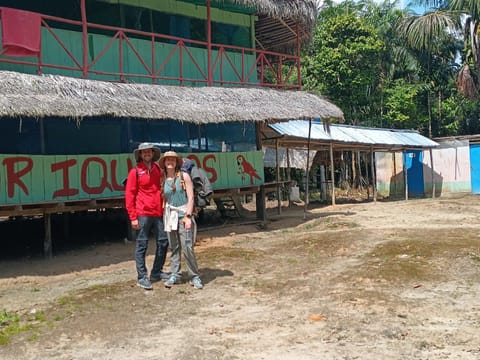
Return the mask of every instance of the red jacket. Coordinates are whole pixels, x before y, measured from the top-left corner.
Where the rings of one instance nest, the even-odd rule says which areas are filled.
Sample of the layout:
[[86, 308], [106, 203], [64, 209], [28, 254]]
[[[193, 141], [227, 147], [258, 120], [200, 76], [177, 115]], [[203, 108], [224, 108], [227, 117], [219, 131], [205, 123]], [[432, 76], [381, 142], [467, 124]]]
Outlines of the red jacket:
[[125, 192], [125, 204], [129, 217], [131, 221], [136, 220], [138, 216], [163, 216], [163, 198], [160, 190], [161, 176], [161, 171], [158, 164], [152, 162], [152, 166], [150, 172], [143, 162], [139, 162], [136, 167], [131, 169], [128, 175]]

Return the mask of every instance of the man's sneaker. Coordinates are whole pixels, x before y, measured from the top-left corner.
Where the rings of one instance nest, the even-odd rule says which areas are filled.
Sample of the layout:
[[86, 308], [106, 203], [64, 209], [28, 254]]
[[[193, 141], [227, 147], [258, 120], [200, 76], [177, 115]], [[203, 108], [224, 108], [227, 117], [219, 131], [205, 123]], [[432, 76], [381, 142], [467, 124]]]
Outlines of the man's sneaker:
[[151, 274], [150, 277], [150, 282], [157, 282], [163, 280], [168, 280], [170, 275], [164, 272], [160, 272], [159, 274]]
[[147, 277], [145, 277], [143, 278], [138, 280], [136, 285], [142, 288], [147, 290], [151, 290], [153, 288], [151, 283]]
[[168, 279], [169, 280], [165, 281], [164, 285], [166, 288], [170, 288], [177, 283], [177, 278], [175, 274], [171, 274]]
[[191, 279], [189, 283], [196, 289], [202, 289], [203, 287], [202, 281], [201, 281], [200, 277], [196, 276], [195, 277]]

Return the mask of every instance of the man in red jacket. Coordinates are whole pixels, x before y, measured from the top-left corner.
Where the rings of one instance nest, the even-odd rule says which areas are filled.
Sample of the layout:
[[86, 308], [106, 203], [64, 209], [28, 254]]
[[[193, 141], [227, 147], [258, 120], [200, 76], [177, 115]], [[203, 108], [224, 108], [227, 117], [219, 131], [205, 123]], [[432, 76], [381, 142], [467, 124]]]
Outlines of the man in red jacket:
[[[168, 279], [168, 274], [163, 272], [163, 267], [165, 262], [168, 245], [168, 241], [167, 236], [164, 230], [163, 219], [163, 200], [161, 190], [161, 171], [157, 162], [160, 157], [160, 149], [149, 143], [142, 143], [134, 151], [135, 160], [137, 161], [137, 165], [129, 171], [125, 192], [125, 203], [129, 218], [131, 222], [132, 229], [136, 231], [136, 243], [135, 256], [137, 275], [137, 285], [148, 290], [152, 289], [152, 282]], [[153, 230], [156, 237], [156, 253], [152, 269], [149, 280], [145, 260], [148, 244], [149, 233]]]

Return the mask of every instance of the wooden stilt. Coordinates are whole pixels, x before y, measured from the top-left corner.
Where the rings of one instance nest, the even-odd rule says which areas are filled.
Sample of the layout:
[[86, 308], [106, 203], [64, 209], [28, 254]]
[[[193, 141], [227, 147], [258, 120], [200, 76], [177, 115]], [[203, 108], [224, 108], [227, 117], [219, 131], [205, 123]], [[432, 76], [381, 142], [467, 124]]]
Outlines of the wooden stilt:
[[375, 203], [377, 200], [376, 180], [375, 171], [375, 159], [374, 155], [373, 146], [370, 151], [371, 157], [371, 167], [372, 177], [373, 195], [373, 199]]
[[335, 182], [334, 175], [335, 171], [334, 166], [333, 145], [333, 144], [331, 141], [330, 146], [330, 154], [331, 174], [331, 199], [332, 205], [336, 205], [335, 194]]
[[430, 157], [431, 169], [432, 187], [432, 199], [436, 198], [435, 197], [435, 189], [436, 191], [435, 184], [434, 171], [433, 156], [433, 152], [431, 147], [429, 150]]
[[407, 160], [406, 156], [407, 156], [406, 150], [403, 150], [403, 160], [404, 178], [404, 184], [405, 200], [408, 200], [409, 195], [408, 192], [408, 170], [406, 164]]
[[312, 119], [310, 119], [309, 122], [308, 138], [307, 143], [307, 159], [305, 172], [306, 180], [305, 189], [304, 210], [304, 219], [306, 219], [306, 214], [309, 202], [309, 173], [310, 169], [309, 165], [310, 159], [310, 153], [311, 133]]
[[[257, 219], [262, 221], [266, 221], [266, 217], [265, 190], [265, 185], [261, 184], [259, 192], [256, 193], [256, 213]], [[261, 124], [257, 122], [255, 126], [256, 132], [256, 144], [257, 150], [262, 150], [261, 128]]]
[[[286, 152], [287, 170], [287, 179], [290, 188], [292, 185], [291, 182], [291, 172], [290, 163], [289, 150], [290, 149], [286, 148]], [[289, 208], [292, 204], [292, 202], [290, 198], [290, 193], [291, 189], [289, 188], [288, 197], [288, 206]]]
[[44, 257], [49, 259], [52, 258], [53, 254], [52, 247], [51, 224], [51, 214], [47, 213], [49, 214], [44, 214], [44, 226], [45, 230], [44, 247]]
[[281, 213], [281, 191], [280, 186], [279, 184], [281, 180], [280, 177], [279, 154], [278, 139], [275, 140], [276, 150], [276, 176], [277, 186], [276, 190], [277, 194], [277, 212], [279, 216]]
[[[393, 156], [393, 167], [394, 167], [393, 171], [393, 175], [394, 187], [393, 186], [395, 196], [397, 196], [397, 174], [396, 157], [396, 152], [392, 152]], [[391, 194], [390, 195], [391, 197]]]

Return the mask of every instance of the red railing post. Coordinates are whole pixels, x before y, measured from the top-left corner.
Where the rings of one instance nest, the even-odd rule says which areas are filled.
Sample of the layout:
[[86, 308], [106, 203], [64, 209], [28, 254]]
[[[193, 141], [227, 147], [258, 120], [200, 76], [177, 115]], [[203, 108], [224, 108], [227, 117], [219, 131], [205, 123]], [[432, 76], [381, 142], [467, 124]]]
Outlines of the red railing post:
[[[201, 84], [209, 86], [222, 85], [238, 85], [301, 89], [300, 53], [301, 49], [301, 29], [297, 25], [296, 30], [297, 45], [296, 54], [284, 54], [266, 50], [214, 43], [212, 39], [213, 35], [212, 18], [212, 0], [205, 0], [207, 15], [207, 41], [201, 40], [186, 39], [175, 36], [105, 25], [89, 23], [87, 17], [86, 0], [80, 0], [81, 9], [81, 21], [67, 19], [41, 14], [44, 35], [40, 41], [55, 41], [69, 60], [48, 57], [48, 63], [43, 53], [37, 61], [26, 60], [1, 56], [0, 63], [20, 64], [37, 68], [37, 72], [44, 73], [46, 69], [57, 69], [74, 72], [74, 76], [87, 78], [91, 75], [108, 77], [113, 81], [125, 82], [132, 78], [147, 79], [154, 83], [175, 83], [181, 85], [188, 83]], [[68, 47], [73, 45], [70, 40], [66, 41], [49, 25], [48, 21], [67, 24], [82, 38], [82, 49], [79, 53]], [[114, 32], [107, 44], [100, 48], [99, 44], [95, 43], [96, 56], [89, 51], [89, 31], [92, 41], [96, 40], [98, 29], [107, 34]], [[137, 44], [128, 40], [130, 36], [151, 42], [151, 54], [143, 51], [143, 46], [137, 49]], [[118, 52], [118, 63], [107, 64], [105, 60], [108, 51]], [[141, 69], [137, 71], [137, 63], [125, 64], [126, 54], [145, 68], [146, 73]], [[158, 46], [157, 41], [169, 43], [176, 42], [175, 46], [170, 49], [170, 45]], [[297, 84], [288, 85], [291, 80], [294, 84], [295, 79], [290, 80], [295, 70], [297, 73]], [[197, 72], [187, 72], [183, 65], [196, 68]], [[172, 68], [166, 68], [171, 65], [178, 66], [178, 76]], [[178, 63], [172, 64], [172, 59], [176, 59], [177, 50], [179, 54]], [[285, 75], [283, 75], [283, 65], [289, 66]], [[204, 51], [191, 51], [190, 46]], [[207, 64], [201, 61], [207, 54]], [[240, 58], [241, 64], [235, 59], [238, 54]], [[155, 64], [160, 61], [158, 71]], [[158, 47], [160, 56], [155, 53]], [[272, 72], [275, 78], [269, 77]], [[117, 49], [115, 41], [119, 41]], [[249, 63], [254, 58], [253, 64]], [[151, 66], [147, 65], [151, 60]]]
[[118, 38], [119, 42], [119, 66], [120, 78], [120, 82], [125, 82], [124, 70], [123, 65], [123, 40], [124, 34], [121, 30]]
[[282, 70], [283, 65], [282, 60], [283, 59], [280, 55], [279, 57], [278, 66], [278, 75], [277, 80], [278, 78], [278, 83], [281, 87], [283, 84], [283, 68]]
[[82, 51], [83, 55], [83, 61], [82, 70], [83, 68], [82, 74], [83, 78], [87, 78], [88, 76], [88, 30], [86, 14], [86, 2], [85, 0], [81, 0], [81, 7], [82, 29], [82, 35], [83, 47]]
[[266, 85], [264, 84], [265, 80], [264, 75], [264, 55], [263, 53], [261, 59], [260, 76], [260, 82], [262, 86]]
[[298, 88], [300, 91], [302, 87], [301, 68], [300, 59], [301, 55], [300, 38], [300, 31], [298, 23], [296, 26], [297, 47], [297, 56], [296, 60], [297, 70], [297, 76]]
[[241, 51], [242, 56], [241, 59], [241, 84], [244, 85], [246, 80], [245, 77], [245, 51], [243, 48]]
[[212, 69], [211, 63], [212, 59], [212, 53], [211, 55], [212, 49], [211, 27], [211, 0], [207, 0], [206, 2], [207, 8], [207, 75], [207, 84], [208, 86], [212, 86], [213, 82]]
[[185, 45], [182, 39], [179, 42], [179, 64], [180, 68], [179, 71], [180, 85], [182, 86], [184, 85], [183, 70], [183, 48]]
[[42, 39], [40, 36], [40, 52], [37, 56], [37, 61], [38, 65], [37, 70], [37, 74], [40, 75], [42, 74], [42, 53], [41, 48], [42, 50]]
[[151, 39], [152, 44], [151, 47], [152, 52], [151, 57], [151, 70], [152, 84], [154, 84], [156, 83], [155, 74], [155, 36], [153, 35], [152, 34]]
[[224, 47], [223, 46], [219, 48], [218, 51], [220, 55], [220, 83], [222, 86], [224, 85], [223, 80], [223, 73], [224, 75], [223, 66], [223, 59], [225, 51]]

